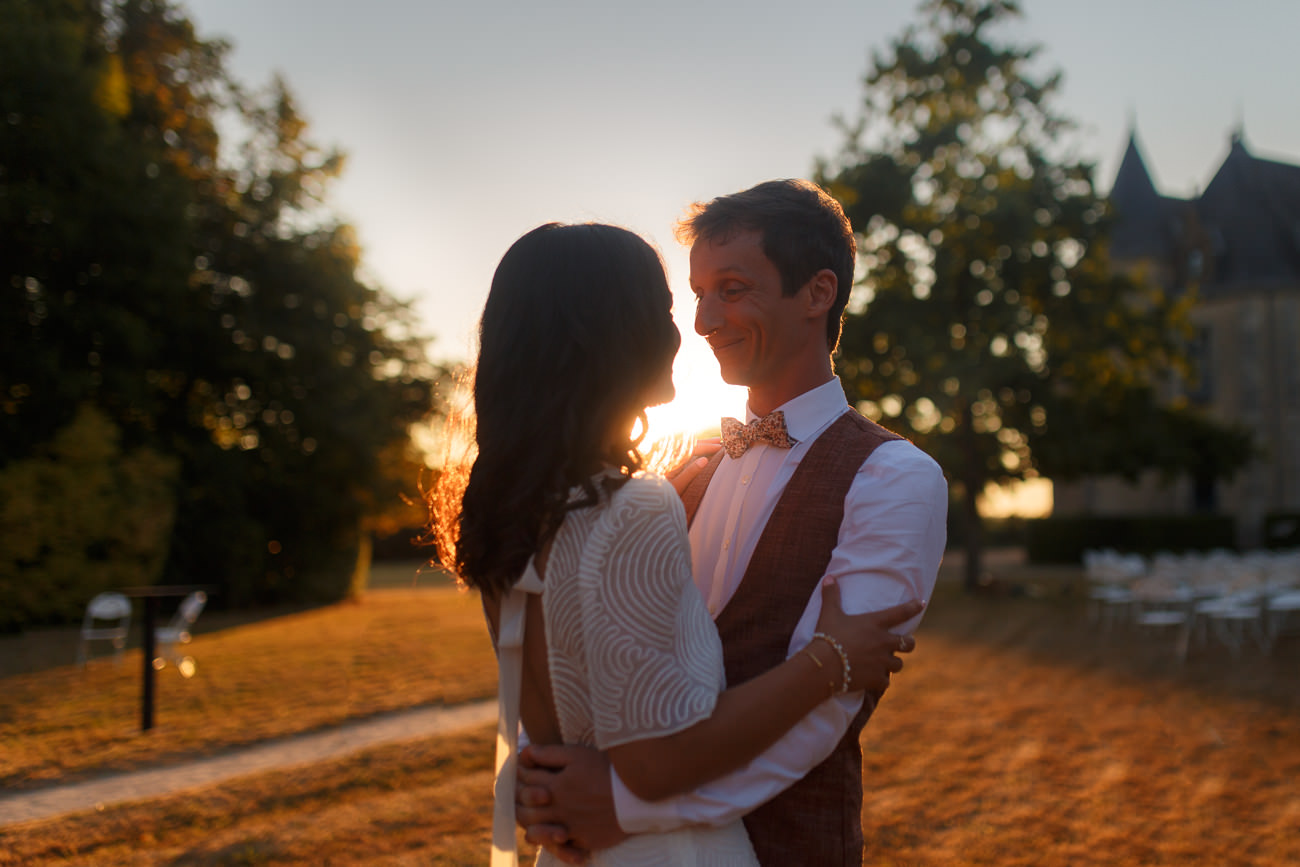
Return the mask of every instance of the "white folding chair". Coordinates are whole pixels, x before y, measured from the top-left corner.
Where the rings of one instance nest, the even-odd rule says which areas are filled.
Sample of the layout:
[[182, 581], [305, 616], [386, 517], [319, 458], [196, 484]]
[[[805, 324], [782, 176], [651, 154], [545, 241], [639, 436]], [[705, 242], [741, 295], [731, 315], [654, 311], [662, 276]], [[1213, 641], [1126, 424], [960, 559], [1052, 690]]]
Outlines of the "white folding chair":
[[88, 657], [90, 641], [106, 640], [111, 642], [115, 650], [114, 655], [116, 663], [120, 663], [129, 631], [131, 612], [131, 602], [121, 593], [110, 591], [97, 594], [87, 605], [81, 629], [77, 660], [78, 664], [84, 667]]
[[1265, 639], [1266, 651], [1271, 654], [1274, 646], [1283, 633], [1290, 616], [1300, 613], [1300, 590], [1281, 592], [1269, 598], [1264, 606], [1265, 620]]
[[1147, 576], [1135, 583], [1133, 591], [1135, 596], [1133, 622], [1140, 627], [1159, 630], [1173, 630], [1175, 634], [1174, 656], [1179, 664], [1185, 661], [1189, 649], [1193, 619], [1194, 592], [1184, 585], [1178, 584], [1166, 575], [1158, 576]]
[[207, 597], [203, 591], [196, 591], [187, 595], [182, 601], [172, 620], [167, 626], [156, 628], [155, 635], [157, 650], [153, 664], [155, 669], [161, 670], [170, 659], [182, 675], [187, 678], [193, 675], [195, 668], [193, 657], [181, 655], [179, 647], [191, 641], [190, 630], [205, 606]]
[[1135, 600], [1132, 584], [1142, 576], [1145, 566], [1142, 558], [1122, 555], [1112, 549], [1091, 549], [1084, 552], [1083, 559], [1089, 590], [1088, 618], [1108, 631], [1117, 622], [1122, 622], [1128, 615]]
[[1267, 650], [1268, 642], [1264, 627], [1263, 603], [1259, 593], [1243, 591], [1202, 600], [1194, 607], [1195, 626], [1207, 622], [1209, 629], [1219, 641], [1228, 646], [1234, 656], [1239, 656], [1244, 647], [1249, 633], [1253, 633], [1254, 640], [1263, 649]]

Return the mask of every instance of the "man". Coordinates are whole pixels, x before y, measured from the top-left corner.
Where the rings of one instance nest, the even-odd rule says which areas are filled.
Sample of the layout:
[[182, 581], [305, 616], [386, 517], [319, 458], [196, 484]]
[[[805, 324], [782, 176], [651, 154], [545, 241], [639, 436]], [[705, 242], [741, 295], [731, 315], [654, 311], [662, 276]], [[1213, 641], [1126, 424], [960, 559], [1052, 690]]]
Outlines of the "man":
[[[854, 613], [930, 598], [945, 542], [947, 490], [940, 468], [912, 444], [865, 419], [849, 407], [831, 366], [853, 277], [857, 245], [839, 203], [806, 181], [774, 181], [701, 205], [679, 226], [679, 238], [691, 244], [690, 281], [697, 300], [695, 330], [710, 343], [725, 382], [747, 386], [749, 427], [724, 419], [723, 448], [681, 492], [690, 524], [694, 577], [722, 636], [728, 685], [744, 682], [796, 652], [810, 642], [820, 607], [819, 584], [827, 575], [839, 581], [845, 610]], [[622, 835], [697, 823], [716, 824], [742, 816], [763, 865], [860, 864], [862, 857], [860, 732], [878, 697], [859, 694], [831, 698], [749, 766], [686, 795], [650, 804], [636, 799], [597, 752], [575, 747], [530, 747], [521, 759], [518, 817], [534, 842], [546, 842], [569, 857], [616, 842]]]

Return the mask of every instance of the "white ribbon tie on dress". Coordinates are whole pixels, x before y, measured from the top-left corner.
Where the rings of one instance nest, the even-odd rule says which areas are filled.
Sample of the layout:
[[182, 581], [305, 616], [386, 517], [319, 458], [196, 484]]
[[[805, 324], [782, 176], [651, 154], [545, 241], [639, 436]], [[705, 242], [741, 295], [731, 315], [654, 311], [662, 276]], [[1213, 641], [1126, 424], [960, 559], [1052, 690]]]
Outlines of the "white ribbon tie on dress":
[[528, 594], [542, 594], [544, 586], [530, 559], [523, 574], [502, 600], [497, 641], [499, 682], [498, 691], [498, 724], [495, 769], [493, 837], [491, 867], [517, 867], [515, 795], [522, 670], [522, 652]]

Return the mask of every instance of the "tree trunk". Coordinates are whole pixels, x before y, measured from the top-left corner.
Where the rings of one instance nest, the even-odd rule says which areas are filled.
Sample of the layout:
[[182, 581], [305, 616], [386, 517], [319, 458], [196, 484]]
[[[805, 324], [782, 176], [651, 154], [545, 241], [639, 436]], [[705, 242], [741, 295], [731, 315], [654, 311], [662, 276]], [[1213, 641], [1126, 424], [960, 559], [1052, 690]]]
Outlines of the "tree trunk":
[[983, 543], [982, 534], [982, 524], [977, 501], [980, 489], [974, 481], [975, 473], [971, 473], [966, 485], [964, 500], [964, 522], [966, 538], [966, 555], [964, 579], [964, 588], [968, 593], [978, 590], [981, 584]]
[[373, 549], [373, 543], [372, 534], [363, 519], [359, 524], [357, 547], [357, 557], [349, 581], [347, 596], [347, 601], [354, 602], [360, 602], [368, 589]]
[[978, 498], [985, 482], [979, 452], [972, 424], [972, 415], [968, 404], [962, 407], [961, 420], [964, 459], [963, 464], [963, 485], [964, 489], [963, 506], [966, 557], [963, 584], [965, 591], [973, 592], [979, 589], [982, 570], [982, 553], [983, 549], [982, 526], [978, 505]]

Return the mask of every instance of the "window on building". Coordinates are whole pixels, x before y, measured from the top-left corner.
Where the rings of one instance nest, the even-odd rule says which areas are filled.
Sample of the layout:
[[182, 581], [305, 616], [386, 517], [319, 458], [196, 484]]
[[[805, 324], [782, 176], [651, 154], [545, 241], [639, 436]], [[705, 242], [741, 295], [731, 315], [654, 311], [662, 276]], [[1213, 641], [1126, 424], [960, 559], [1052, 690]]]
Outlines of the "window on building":
[[1212, 403], [1214, 397], [1213, 340], [1212, 328], [1207, 325], [1198, 328], [1190, 343], [1188, 352], [1192, 370], [1192, 379], [1187, 390], [1188, 400], [1195, 404], [1208, 405]]

